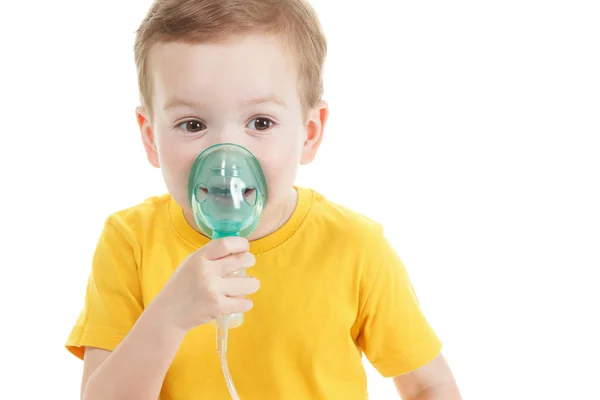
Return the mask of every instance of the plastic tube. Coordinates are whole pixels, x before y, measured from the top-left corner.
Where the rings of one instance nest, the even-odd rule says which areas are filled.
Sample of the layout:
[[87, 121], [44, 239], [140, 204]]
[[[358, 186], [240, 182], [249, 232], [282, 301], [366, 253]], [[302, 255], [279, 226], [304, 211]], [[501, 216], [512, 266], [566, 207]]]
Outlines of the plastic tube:
[[229, 369], [226, 356], [227, 352], [228, 334], [228, 328], [218, 327], [217, 330], [217, 351], [220, 357], [220, 361], [223, 375], [224, 376], [226, 385], [232, 399], [233, 400], [240, 400], [234, 385]]
[[[214, 240], [231, 236], [239, 236], [248, 237], [256, 228], [268, 197], [266, 179], [258, 161], [250, 151], [241, 146], [230, 143], [222, 143], [210, 147], [202, 152], [193, 164], [188, 181], [188, 194], [195, 221], [201, 232]], [[226, 355], [227, 351], [228, 331], [241, 325], [244, 319], [243, 313], [224, 315], [213, 322], [217, 329], [217, 350], [226, 384], [232, 400], [240, 400], [230, 374]], [[247, 277], [244, 269], [231, 275]]]

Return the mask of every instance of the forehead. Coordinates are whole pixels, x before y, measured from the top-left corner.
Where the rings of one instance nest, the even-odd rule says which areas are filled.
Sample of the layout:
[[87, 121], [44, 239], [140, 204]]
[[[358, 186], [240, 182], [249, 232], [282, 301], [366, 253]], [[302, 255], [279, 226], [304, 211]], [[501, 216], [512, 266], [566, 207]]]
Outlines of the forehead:
[[283, 98], [286, 102], [298, 99], [298, 75], [294, 57], [276, 38], [268, 36], [250, 36], [217, 43], [182, 43], [178, 42], [160, 43], [153, 46], [148, 57], [148, 76], [151, 81], [153, 104], [160, 108], [175, 97], [187, 99], [226, 103], [243, 101], [249, 98], [264, 96], [277, 96]]

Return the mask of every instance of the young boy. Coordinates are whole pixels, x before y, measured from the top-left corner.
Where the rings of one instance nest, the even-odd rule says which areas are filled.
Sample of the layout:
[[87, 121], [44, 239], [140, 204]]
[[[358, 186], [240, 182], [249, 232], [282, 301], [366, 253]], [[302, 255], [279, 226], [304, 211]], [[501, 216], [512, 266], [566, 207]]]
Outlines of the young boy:
[[[442, 345], [422, 314], [403, 264], [384, 237], [380, 225], [328, 200], [314, 191], [294, 186], [298, 166], [315, 159], [329, 111], [322, 99], [322, 69], [327, 46], [314, 10], [302, 0], [157, 0], [138, 29], [135, 51], [142, 105], [136, 110], [143, 143], [150, 164], [161, 169], [168, 192], [108, 217], [95, 252], [83, 310], [65, 346], [84, 361], [82, 392], [83, 399], [229, 399], [215, 347], [215, 328], [207, 322], [227, 313], [246, 312], [243, 325], [230, 331], [228, 358], [233, 381], [242, 399], [366, 400], [366, 378], [361, 359], [363, 352], [384, 377], [392, 377], [403, 399], [460, 399], [454, 380], [440, 352]], [[228, 238], [211, 241], [198, 232], [187, 196], [187, 181], [194, 159], [207, 147], [228, 141], [248, 148], [262, 164], [269, 190], [268, 204], [256, 232], [249, 238]], [[250, 278], [227, 278], [232, 271], [250, 268]]]

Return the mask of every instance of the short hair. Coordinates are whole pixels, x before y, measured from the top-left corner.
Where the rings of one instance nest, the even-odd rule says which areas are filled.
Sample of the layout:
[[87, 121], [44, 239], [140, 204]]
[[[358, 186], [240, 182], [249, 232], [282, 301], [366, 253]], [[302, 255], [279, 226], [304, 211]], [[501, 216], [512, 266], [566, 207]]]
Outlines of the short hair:
[[323, 67], [327, 50], [327, 43], [315, 10], [304, 0], [155, 0], [136, 32], [134, 53], [141, 103], [149, 111], [152, 87], [148, 75], [148, 55], [152, 46], [157, 43], [179, 42], [188, 43], [203, 43], [224, 41], [233, 36], [256, 34], [276, 35], [289, 47], [297, 63], [300, 101], [305, 109], [313, 107], [320, 101], [323, 94]]

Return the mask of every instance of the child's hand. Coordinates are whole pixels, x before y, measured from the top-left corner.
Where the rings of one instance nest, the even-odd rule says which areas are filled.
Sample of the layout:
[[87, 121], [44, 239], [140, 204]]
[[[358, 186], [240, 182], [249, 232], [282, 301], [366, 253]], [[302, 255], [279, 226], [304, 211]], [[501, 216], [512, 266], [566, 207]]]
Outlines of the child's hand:
[[186, 331], [226, 314], [248, 312], [253, 306], [252, 301], [243, 297], [259, 290], [259, 283], [257, 279], [246, 277], [228, 277], [231, 273], [249, 268], [255, 264], [255, 258], [249, 251], [249, 243], [246, 238], [236, 237], [228, 237], [212, 241], [192, 254], [182, 262], [155, 300], [155, 306], [164, 311], [165, 318], [176, 327]]

